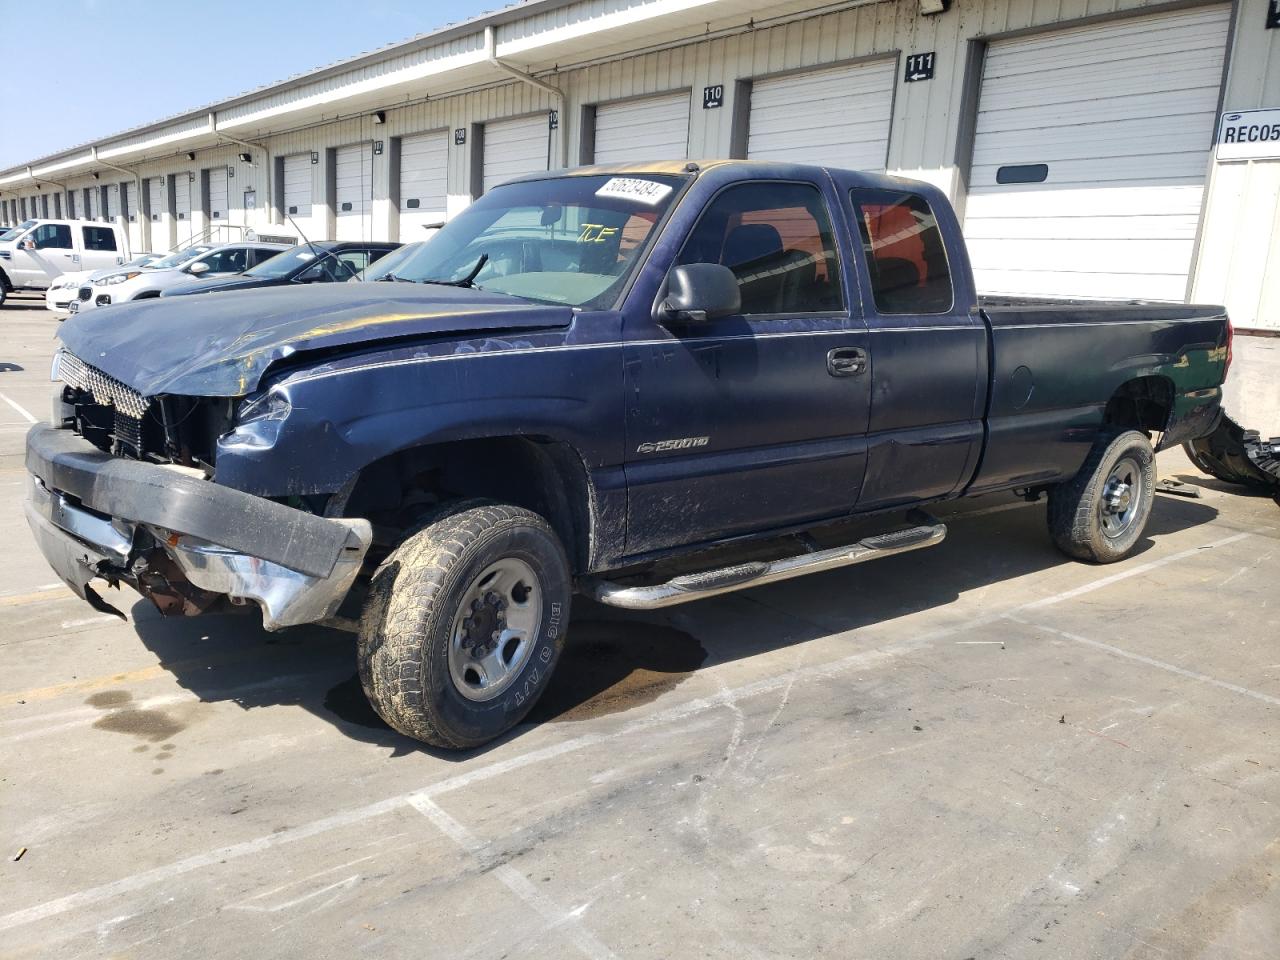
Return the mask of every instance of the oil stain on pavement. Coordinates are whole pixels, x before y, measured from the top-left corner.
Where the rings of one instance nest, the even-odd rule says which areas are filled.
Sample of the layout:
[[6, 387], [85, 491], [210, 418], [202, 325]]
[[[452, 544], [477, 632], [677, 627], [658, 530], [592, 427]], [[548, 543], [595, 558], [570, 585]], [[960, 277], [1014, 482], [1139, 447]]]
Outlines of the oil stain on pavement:
[[133, 736], [156, 743], [167, 741], [185, 729], [186, 725], [163, 710], [132, 707], [132, 694], [122, 690], [109, 690], [92, 695], [84, 703], [101, 710], [109, 711], [93, 724], [94, 728]]
[[549, 686], [526, 719], [530, 723], [579, 721], [624, 711], [649, 702], [675, 687], [702, 665], [708, 656], [702, 644], [688, 633], [666, 626], [637, 621], [585, 620], [573, 623], [567, 642]]

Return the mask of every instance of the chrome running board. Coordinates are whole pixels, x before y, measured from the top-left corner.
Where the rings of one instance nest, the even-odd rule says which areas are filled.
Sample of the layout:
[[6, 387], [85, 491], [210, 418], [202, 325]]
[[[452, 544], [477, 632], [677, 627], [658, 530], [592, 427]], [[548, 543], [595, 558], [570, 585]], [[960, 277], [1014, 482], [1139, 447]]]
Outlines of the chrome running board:
[[634, 610], [658, 609], [729, 592], [878, 559], [936, 545], [946, 537], [946, 525], [935, 520], [930, 523], [865, 538], [853, 544], [770, 561], [754, 561], [678, 576], [666, 582], [652, 585], [632, 586], [591, 578], [581, 584], [590, 597], [606, 605]]

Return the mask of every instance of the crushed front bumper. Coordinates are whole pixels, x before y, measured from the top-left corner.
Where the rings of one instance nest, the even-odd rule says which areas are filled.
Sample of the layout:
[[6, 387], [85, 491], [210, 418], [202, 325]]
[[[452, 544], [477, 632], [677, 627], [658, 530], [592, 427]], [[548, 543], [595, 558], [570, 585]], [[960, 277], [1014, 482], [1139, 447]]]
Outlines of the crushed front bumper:
[[197, 594], [258, 603], [267, 629], [318, 621], [334, 615], [358, 574], [372, 538], [370, 523], [360, 519], [327, 519], [216, 484], [177, 468], [111, 457], [69, 430], [38, 424], [28, 432], [26, 462], [31, 484], [25, 513], [39, 547], [59, 577], [97, 609], [111, 609], [88, 585], [96, 577], [129, 583], [170, 612], [151, 591], [159, 568], [170, 581], [176, 577], [195, 588]]

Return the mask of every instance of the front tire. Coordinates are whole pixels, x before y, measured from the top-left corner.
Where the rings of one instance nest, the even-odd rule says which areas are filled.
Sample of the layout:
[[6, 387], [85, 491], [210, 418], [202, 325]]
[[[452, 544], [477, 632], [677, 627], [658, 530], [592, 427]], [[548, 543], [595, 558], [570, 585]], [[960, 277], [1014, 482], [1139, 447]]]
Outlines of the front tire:
[[1154, 499], [1155, 483], [1154, 450], [1144, 433], [1132, 430], [1104, 438], [1095, 445], [1084, 465], [1073, 479], [1050, 489], [1047, 514], [1050, 533], [1059, 549], [1072, 558], [1095, 563], [1113, 563], [1129, 555], [1142, 535], [1150, 515]]
[[562, 650], [570, 610], [571, 580], [565, 551], [546, 521], [534, 513], [510, 505], [490, 504], [463, 508], [438, 518], [404, 540], [376, 570], [361, 621], [358, 645], [359, 674], [366, 695], [379, 715], [397, 731], [439, 748], [462, 749], [478, 746], [501, 735], [525, 717], [545, 688]]

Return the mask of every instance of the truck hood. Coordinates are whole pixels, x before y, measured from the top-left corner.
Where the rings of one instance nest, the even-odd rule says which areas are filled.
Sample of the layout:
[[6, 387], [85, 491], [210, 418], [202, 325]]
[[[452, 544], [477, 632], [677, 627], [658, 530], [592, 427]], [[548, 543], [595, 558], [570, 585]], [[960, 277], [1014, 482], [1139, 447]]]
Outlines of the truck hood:
[[242, 291], [215, 297], [164, 298], [123, 303], [72, 317], [62, 325], [58, 334], [67, 350], [89, 364], [147, 396], [170, 394], [193, 396], [239, 397], [254, 391], [271, 364], [307, 351], [347, 347], [406, 337], [432, 337], [567, 326], [573, 316], [569, 307], [536, 305], [513, 297], [465, 288], [385, 282], [354, 284], [337, 283]]

